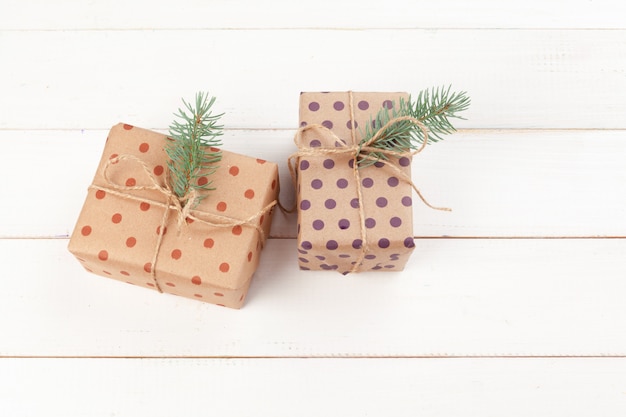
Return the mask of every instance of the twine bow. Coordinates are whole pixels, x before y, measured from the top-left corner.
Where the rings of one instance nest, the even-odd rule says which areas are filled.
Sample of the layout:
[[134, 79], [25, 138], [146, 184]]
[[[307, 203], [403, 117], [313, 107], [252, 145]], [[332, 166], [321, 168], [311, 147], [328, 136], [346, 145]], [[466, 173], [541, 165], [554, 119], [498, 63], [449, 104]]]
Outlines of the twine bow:
[[[425, 198], [410, 177], [403, 172], [391, 159], [377, 158], [374, 153], [381, 154], [387, 157], [399, 158], [406, 157], [410, 158], [424, 150], [428, 140], [428, 131], [425, 125], [417, 119], [410, 116], [402, 116], [391, 119], [383, 126], [368, 141], [357, 144], [354, 114], [353, 95], [350, 90], [349, 99], [352, 145], [348, 145], [337, 137], [331, 130], [321, 124], [312, 124], [299, 128], [294, 138], [295, 143], [299, 150], [288, 158], [288, 165], [293, 183], [296, 184], [297, 174], [293, 161], [304, 156], [350, 155], [354, 158], [353, 173], [356, 183], [360, 231], [362, 244], [360, 253], [350, 272], [358, 272], [369, 249], [367, 238], [367, 229], [365, 225], [365, 213], [363, 201], [363, 192], [359, 166], [359, 162], [368, 160], [382, 163], [389, 168], [403, 181], [409, 184], [425, 205], [432, 209], [446, 211], [452, 211], [448, 208], [432, 206]], [[383, 133], [391, 126], [402, 121], [407, 121], [419, 127], [423, 133], [424, 137], [420, 147], [414, 150], [398, 151], [383, 149], [373, 146], [381, 138]], [[331, 138], [337, 147], [312, 147], [302, 142], [303, 133], [309, 130], [318, 130], [324, 135]], [[295, 210], [295, 206], [290, 210], [286, 210], [291, 212]]]
[[[256, 228], [262, 245], [265, 240], [265, 233], [258, 223], [259, 218], [270, 211], [277, 204], [277, 200], [273, 201], [258, 212], [244, 219], [237, 219], [198, 210], [193, 208], [200, 197], [194, 189], [190, 190], [184, 197], [178, 197], [170, 187], [167, 174], [163, 186], [159, 183], [158, 179], [143, 160], [131, 154], [123, 154], [107, 160], [102, 171], [103, 177], [108, 187], [101, 186], [92, 184], [89, 188], [103, 191], [122, 198], [135, 201], [148, 203], [163, 208], [164, 212], [162, 218], [149, 272], [157, 290], [163, 292], [156, 277], [156, 265], [166, 226], [172, 210], [176, 212], [178, 234], [187, 224], [187, 219], [205, 224], [212, 227], [225, 228], [239, 226], [246, 226]], [[139, 164], [150, 180], [151, 185], [136, 186], [120, 185], [109, 178], [109, 170], [112, 165], [123, 160], [127, 160]], [[165, 198], [166, 203], [134, 195], [128, 192], [138, 190], [154, 190], [160, 192]], [[213, 221], [205, 219], [210, 217]]]

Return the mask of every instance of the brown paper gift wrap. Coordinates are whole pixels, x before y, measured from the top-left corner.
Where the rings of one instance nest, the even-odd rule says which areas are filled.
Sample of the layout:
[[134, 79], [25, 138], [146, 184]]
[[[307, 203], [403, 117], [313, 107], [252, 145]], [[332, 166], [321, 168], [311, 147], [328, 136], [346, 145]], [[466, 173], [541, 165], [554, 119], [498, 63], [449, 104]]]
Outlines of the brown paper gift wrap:
[[[300, 268], [306, 270], [336, 270], [342, 273], [362, 271], [398, 271], [403, 269], [414, 248], [412, 217], [412, 189], [409, 183], [400, 179], [392, 168], [380, 162], [360, 169], [363, 211], [367, 245], [363, 247], [357, 187], [353, 166], [355, 155], [344, 153], [331, 155], [299, 156], [296, 163], [298, 219], [298, 247]], [[326, 128], [303, 129], [299, 144], [299, 148], [341, 148], [359, 142], [366, 123], [370, 123], [382, 107], [390, 108], [399, 103], [400, 98], [408, 99], [407, 93], [364, 93], [333, 92], [329, 93], [301, 93], [300, 98], [300, 126], [321, 125]], [[411, 175], [409, 157], [390, 159], [409, 179]], [[354, 121], [355, 139], [353, 143], [351, 126]], [[354, 267], [361, 257], [362, 263]], [[351, 118], [351, 102], [354, 119]]]
[[[232, 224], [234, 220], [252, 219], [249, 224], [221, 227], [212, 226], [187, 217], [180, 224], [177, 210], [166, 209], [167, 196], [156, 190], [115, 190], [110, 183], [128, 187], [154, 184], [138, 160], [142, 161], [158, 183], [164, 186], [168, 159], [164, 149], [167, 138], [161, 134], [124, 124], [119, 124], [111, 128], [98, 169], [69, 244], [69, 249], [88, 271], [137, 285], [155, 289], [158, 285], [165, 292], [234, 308], [241, 307], [258, 264], [261, 250], [271, 226], [271, 210], [262, 211], [276, 199], [278, 187], [277, 164], [224, 151], [217, 171], [209, 177], [202, 177], [198, 180], [201, 184], [211, 180], [214, 189], [192, 212], [196, 217], [213, 223]], [[109, 184], [104, 176], [104, 169], [110, 159], [119, 156], [132, 156], [107, 166]], [[165, 210], [169, 210], [165, 227], [161, 228]], [[156, 267], [153, 272], [152, 260], [158, 247]], [[156, 242], [162, 232], [162, 240], [159, 247]], [[130, 195], [134, 198], [126, 198], [118, 193]]]

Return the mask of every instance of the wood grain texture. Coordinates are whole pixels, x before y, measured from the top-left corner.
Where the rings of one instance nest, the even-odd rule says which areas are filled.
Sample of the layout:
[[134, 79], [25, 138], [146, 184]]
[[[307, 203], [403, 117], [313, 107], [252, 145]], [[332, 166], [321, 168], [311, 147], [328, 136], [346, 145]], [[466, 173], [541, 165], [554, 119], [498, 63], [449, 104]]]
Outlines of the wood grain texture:
[[66, 250], [67, 240], [0, 240], [0, 253], [11, 253], [3, 261], [3, 310], [11, 313], [0, 316], [0, 356], [139, 357], [163, 356], [238, 357], [280, 357], [551, 356], [626, 356], [626, 340], [622, 334], [626, 316], [622, 301], [626, 295], [626, 264], [621, 260], [626, 247], [626, 239], [523, 240], [519, 239], [492, 240], [417, 239], [415, 253], [404, 273], [366, 273], [343, 276], [337, 273], [297, 271], [294, 239], [269, 240], [243, 309], [233, 310], [152, 291], [87, 273]]
[[410, 28], [522, 28], [526, 29], [549, 28], [625, 28], [622, 3], [616, 0], [573, 0], [569, 2], [533, 0], [523, 2], [490, 0], [465, 1], [461, 0], [441, 0], [436, 2], [421, 0], [396, 0], [391, 8], [374, 0], [362, 0], [357, 3], [322, 0], [295, 3], [288, 0], [278, 0], [268, 3], [246, 0], [180, 0], [175, 5], [165, 0], [151, 1], [149, 8], [143, 1], [111, 0], [104, 2], [87, 2], [76, 0], [58, 0], [52, 3], [44, 0], [3, 0], [4, 12], [0, 18], [0, 30], [69, 30], [135, 29], [226, 28], [283, 28], [288, 29], [311, 28], [391, 28], [395, 29]]
[[[299, 91], [409, 91], [415, 93], [426, 87], [452, 84], [455, 89], [469, 91], [473, 104], [458, 128], [625, 128], [626, 88], [626, 30], [532, 30], [412, 30], [303, 30], [292, 36], [281, 30], [234, 30], [38, 31], [0, 32], [0, 46], [5, 64], [0, 67], [0, 129], [107, 129], [113, 120], [133, 121], [143, 127], [167, 128], [181, 97], [188, 97], [201, 88], [219, 97], [217, 108], [225, 112], [224, 123], [228, 128], [297, 128], [297, 99]], [[201, 70], [183, 66], [167, 54], [174, 49], [182, 56], [202, 56]], [[372, 59], [372, 52], [383, 50], [386, 56], [402, 56], [402, 65], [392, 66], [384, 59]], [[35, 102], [38, 109], [55, 109], [51, 111], [32, 111]]]
[[324, 415], [351, 416], [387, 415], [402, 416], [428, 415], [436, 417], [465, 415], [493, 417], [504, 415], [510, 416], [547, 415], [558, 417], [598, 415], [609, 417], [621, 417], [626, 409], [626, 361], [622, 359], [499, 359], [407, 360], [327, 359], [321, 360], [275, 359], [269, 360], [133, 359], [30, 359], [26, 360], [0, 359], [0, 373], [11, 378], [0, 378], [0, 404], [14, 417], [30, 417], [44, 411], [49, 417], [82, 416], [105, 417], [123, 415], [146, 415], [151, 417], [225, 415], [317, 416]]

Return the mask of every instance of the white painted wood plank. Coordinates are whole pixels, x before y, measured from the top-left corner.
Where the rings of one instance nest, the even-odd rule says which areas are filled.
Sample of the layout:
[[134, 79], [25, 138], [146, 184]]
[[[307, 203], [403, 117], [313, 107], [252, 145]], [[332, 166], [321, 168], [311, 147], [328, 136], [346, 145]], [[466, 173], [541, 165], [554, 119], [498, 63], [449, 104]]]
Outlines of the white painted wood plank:
[[416, 250], [405, 272], [356, 274], [345, 277], [337, 273], [297, 271], [294, 239], [269, 240], [243, 310], [233, 310], [140, 288], [87, 273], [66, 251], [67, 239], [51, 240], [0, 240], [2, 259], [2, 288], [0, 300], [4, 314], [0, 314], [0, 356], [101, 356], [144, 357], [199, 356], [203, 357], [436, 356], [479, 356], [626, 355], [626, 310], [623, 306], [626, 295], [626, 265], [623, 261], [626, 239], [533, 240], [425, 239], [416, 241]]
[[276, 0], [270, 3], [247, 0], [220, 0], [216, 1], [186, 0], [173, 3], [160, 0], [151, 2], [148, 8], [143, 1], [121, 0], [112, 0], [104, 2], [87, 2], [75, 0], [64, 0], [52, 2], [41, 0], [3, 0], [3, 14], [0, 17], [0, 29], [11, 30], [121, 29], [236, 28], [300, 28], [304, 27], [363, 28], [614, 28], [624, 28], [622, 3], [616, 0], [574, 1], [552, 1], [532, 0], [523, 2], [511, 1], [481, 0], [469, 2], [460, 0], [441, 0], [436, 2], [421, 0], [398, 0], [391, 4], [384, 4], [374, 0], [362, 0], [357, 3], [326, 0], [317, 0], [313, 2], [295, 2], [287, 0]]
[[[626, 236], [626, 170], [623, 162], [626, 156], [626, 131], [461, 131], [441, 142], [429, 147], [414, 159], [413, 179], [432, 203], [453, 208], [452, 213], [430, 210], [415, 199], [414, 210], [414, 231], [417, 236], [531, 236]], [[101, 154], [107, 131], [0, 131], [4, 160], [0, 168], [0, 176], [7, 179], [20, 172], [20, 181], [0, 181], [0, 195], [10, 196], [14, 204], [4, 204], [0, 210], [0, 237], [51, 237], [68, 236], [73, 229]], [[294, 130], [230, 130], [224, 136], [224, 148], [230, 150], [278, 162], [281, 170], [281, 199], [287, 206], [293, 202], [293, 189], [285, 160], [295, 149], [292, 139]], [[272, 232], [273, 237], [295, 237], [295, 215], [285, 217], [282, 213], [276, 212]]]
[[[181, 97], [189, 97], [199, 89], [209, 90], [219, 98], [217, 108], [227, 112], [223, 122], [230, 128], [294, 128], [297, 124], [298, 92], [336, 90], [417, 91], [431, 86], [452, 84], [455, 89], [467, 90], [472, 98], [472, 107], [467, 113], [468, 121], [459, 123], [460, 128], [625, 128], [626, 92], [626, 30], [384, 30], [285, 30], [63, 31], [0, 31], [0, 92], [0, 129], [106, 129], [112, 120], [137, 120], [138, 125], [166, 128]], [[170, 55], [174, 49], [181, 57], [194, 57], [194, 64], [187, 65]], [[384, 51], [384, 55], [394, 59], [380, 59], [374, 51]]]
[[623, 416], [626, 411], [626, 360], [622, 359], [525, 359], [503, 360], [471, 359], [416, 359], [410, 360], [386, 359], [246, 360], [154, 359], [150, 360], [102, 359], [98, 360], [0, 359], [0, 405], [13, 417], [27, 417], [44, 414], [51, 417], [106, 416], [192, 416], [221, 415], [246, 416], [417, 416], [450, 417], [463, 415], [492, 417], [499, 416], [523, 417], [532, 416], [572, 417], [598, 415], [609, 417]]

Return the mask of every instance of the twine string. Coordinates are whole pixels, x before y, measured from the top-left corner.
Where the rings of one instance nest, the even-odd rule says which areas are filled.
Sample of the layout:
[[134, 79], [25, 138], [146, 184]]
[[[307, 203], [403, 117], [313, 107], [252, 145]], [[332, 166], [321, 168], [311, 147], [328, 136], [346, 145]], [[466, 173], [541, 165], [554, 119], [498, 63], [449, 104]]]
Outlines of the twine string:
[[[156, 265], [171, 209], [177, 213], [177, 232], [180, 233], [183, 228], [187, 226], [187, 219], [218, 228], [225, 228], [239, 226], [253, 227], [258, 233], [262, 246], [266, 238], [264, 230], [259, 223], [259, 218], [271, 211], [278, 201], [274, 200], [256, 213], [244, 219], [238, 219], [202, 211], [193, 208], [200, 197], [196, 191], [192, 190], [182, 197], [178, 197], [171, 189], [167, 174], [164, 187], [159, 183], [158, 179], [143, 160], [133, 155], [123, 154], [110, 159], [105, 163], [102, 173], [107, 186], [101, 186], [92, 184], [89, 188], [103, 191], [124, 199], [147, 203], [164, 209], [157, 239], [150, 266], [150, 275], [158, 291], [163, 292], [156, 277]], [[150, 180], [151, 185], [130, 186], [118, 184], [109, 177], [109, 172], [112, 165], [123, 160], [128, 160], [139, 164]], [[142, 190], [154, 190], [159, 192], [166, 198], [165, 203], [148, 198], [130, 194], [129, 191], [139, 191]]]

